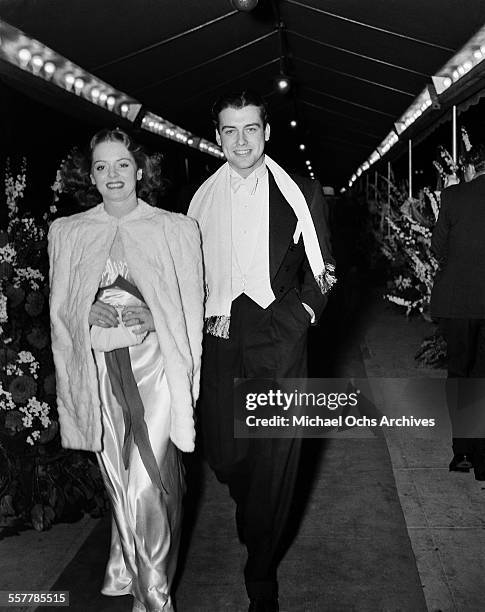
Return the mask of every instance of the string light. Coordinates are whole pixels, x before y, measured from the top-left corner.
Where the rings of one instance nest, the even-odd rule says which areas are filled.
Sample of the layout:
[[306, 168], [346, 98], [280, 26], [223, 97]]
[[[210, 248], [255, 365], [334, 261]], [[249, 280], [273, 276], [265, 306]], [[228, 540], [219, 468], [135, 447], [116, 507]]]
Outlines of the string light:
[[39, 55], [33, 55], [31, 61], [32, 66], [34, 73], [35, 73], [39, 72], [42, 68], [44, 64], [44, 62], [43, 58]]
[[23, 67], [27, 66], [31, 59], [31, 53], [28, 49], [24, 48], [23, 48], [18, 51], [18, 58], [20, 62]]
[[432, 77], [438, 95], [442, 94], [446, 90], [477, 66], [485, 59], [485, 26], [482, 26], [478, 32], [445, 64], [438, 74]]
[[74, 81], [74, 87], [77, 94], [79, 95], [80, 93], [83, 89], [85, 84], [84, 80], [80, 77], [76, 77]]
[[44, 71], [49, 77], [51, 76], [55, 73], [56, 69], [56, 67], [54, 63], [50, 61], [46, 61], [44, 64], [43, 69], [44, 67]]
[[75, 80], [76, 80], [73, 74], [72, 73], [69, 73], [65, 74], [64, 78], [67, 89], [70, 90], [74, 84]]
[[[128, 121], [136, 121], [142, 109], [141, 103], [103, 81], [35, 39], [31, 38], [17, 28], [0, 19], [0, 59], [33, 76], [49, 82], [51, 86], [60, 88], [120, 116]], [[219, 147], [213, 143], [197, 137], [185, 130], [149, 112], [145, 112], [141, 124], [143, 128], [219, 158], [225, 158]]]
[[188, 131], [184, 130], [153, 113], [149, 112], [144, 115], [141, 126], [143, 128], [154, 133], [161, 134], [167, 138], [189, 146], [197, 148], [201, 151], [222, 159], [224, 155], [220, 148], [210, 142], [203, 139], [198, 139]]

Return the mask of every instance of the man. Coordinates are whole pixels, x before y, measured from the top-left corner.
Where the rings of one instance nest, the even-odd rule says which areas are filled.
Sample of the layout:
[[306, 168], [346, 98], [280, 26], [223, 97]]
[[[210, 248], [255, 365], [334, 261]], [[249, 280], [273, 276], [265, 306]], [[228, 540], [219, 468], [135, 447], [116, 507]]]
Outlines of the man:
[[480, 406], [485, 396], [483, 381], [485, 377], [485, 241], [483, 237], [485, 232], [485, 145], [478, 145], [470, 151], [465, 171], [466, 182], [450, 186], [442, 192], [440, 213], [432, 236], [432, 249], [438, 259], [441, 268], [435, 280], [431, 298], [431, 316], [441, 319], [440, 324], [447, 343], [448, 361], [448, 379], [457, 379], [448, 383], [448, 398], [453, 436], [452, 446], [454, 455], [449, 467], [450, 471], [468, 471], [473, 465], [476, 480], [485, 480], [485, 435]]
[[202, 376], [201, 418], [206, 456], [220, 481], [227, 484], [236, 505], [236, 521], [240, 537], [247, 547], [248, 556], [245, 568], [245, 581], [252, 612], [273, 612], [278, 610], [277, 567], [282, 552], [283, 537], [295, 485], [301, 441], [297, 439], [243, 439], [234, 437], [233, 387], [235, 378], [306, 377], [306, 340], [308, 325], [318, 319], [326, 303], [326, 294], [335, 281], [326, 217], [326, 205], [318, 182], [290, 176], [264, 153], [265, 145], [271, 134], [264, 102], [258, 94], [245, 92], [220, 98], [212, 108], [217, 140], [228, 161], [203, 184], [193, 198], [188, 213], [199, 221], [202, 235], [207, 290], [206, 313], [206, 332]]

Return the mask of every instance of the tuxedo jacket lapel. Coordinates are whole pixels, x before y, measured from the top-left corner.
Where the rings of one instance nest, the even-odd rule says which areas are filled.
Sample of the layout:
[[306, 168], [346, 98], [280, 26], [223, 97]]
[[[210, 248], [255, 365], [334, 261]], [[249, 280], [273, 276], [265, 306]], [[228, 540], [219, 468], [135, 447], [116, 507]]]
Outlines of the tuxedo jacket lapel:
[[270, 278], [273, 279], [277, 273], [291, 241], [296, 227], [297, 219], [292, 209], [278, 188], [271, 172], [268, 169], [269, 187], [269, 256]]

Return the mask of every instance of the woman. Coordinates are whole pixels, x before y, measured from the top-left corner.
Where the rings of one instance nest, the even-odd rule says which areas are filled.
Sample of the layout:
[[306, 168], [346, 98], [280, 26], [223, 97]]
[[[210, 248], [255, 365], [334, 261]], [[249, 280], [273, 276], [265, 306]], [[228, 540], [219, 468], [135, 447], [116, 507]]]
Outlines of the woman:
[[178, 452], [194, 450], [193, 406], [198, 396], [203, 316], [203, 289], [200, 239], [196, 222], [186, 217], [154, 208], [136, 195], [151, 195], [156, 179], [150, 160], [125, 133], [117, 129], [100, 131], [91, 139], [88, 162], [73, 156], [65, 167], [64, 182], [89, 201], [91, 185], [101, 197], [102, 203], [84, 212], [54, 221], [49, 232], [52, 344], [57, 376], [58, 408], [63, 447], [96, 451], [113, 510], [111, 551], [102, 592], [106, 595], [134, 595], [134, 610], [153, 612], [173, 610], [169, 591], [175, 569], [180, 532], [184, 480]]

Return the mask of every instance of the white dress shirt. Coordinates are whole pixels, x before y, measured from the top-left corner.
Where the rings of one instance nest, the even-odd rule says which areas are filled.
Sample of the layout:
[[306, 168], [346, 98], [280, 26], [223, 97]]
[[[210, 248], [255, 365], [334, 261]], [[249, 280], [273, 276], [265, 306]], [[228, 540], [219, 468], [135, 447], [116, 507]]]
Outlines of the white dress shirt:
[[238, 173], [231, 169], [232, 242], [232, 294], [233, 300], [244, 293], [260, 306], [265, 309], [274, 301], [275, 297], [271, 287], [269, 267], [269, 191], [268, 172], [264, 162], [246, 178], [242, 178]]
[[[263, 163], [254, 170], [248, 177], [244, 178], [231, 168], [232, 246], [232, 300], [244, 293], [260, 306], [265, 309], [276, 299], [271, 286], [269, 266], [269, 183], [267, 166]], [[316, 318], [313, 311], [307, 304], [302, 303], [311, 318], [312, 324]]]

